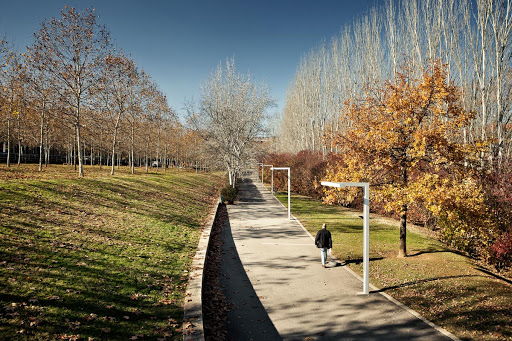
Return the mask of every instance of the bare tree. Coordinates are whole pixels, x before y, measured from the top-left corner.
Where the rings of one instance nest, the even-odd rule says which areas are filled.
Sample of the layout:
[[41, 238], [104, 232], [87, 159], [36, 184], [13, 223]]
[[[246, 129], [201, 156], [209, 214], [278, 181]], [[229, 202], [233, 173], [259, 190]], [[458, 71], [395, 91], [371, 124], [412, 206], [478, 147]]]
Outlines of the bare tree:
[[99, 81], [101, 68], [111, 46], [108, 31], [97, 24], [94, 10], [88, 9], [83, 12], [78, 12], [73, 8], [67, 8], [61, 12], [60, 19], [53, 18], [42, 23], [40, 30], [35, 33], [35, 40], [32, 50], [35, 58], [39, 63], [38, 68], [52, 75], [50, 85], [73, 112], [68, 114], [73, 118], [73, 124], [75, 129], [77, 153], [79, 168], [79, 176], [83, 176], [82, 143], [80, 134], [82, 121], [83, 107], [87, 105], [92, 87]]
[[[477, 0], [477, 7], [476, 28], [470, 18], [465, 19], [468, 26], [467, 31], [470, 36], [470, 42], [472, 49], [474, 66], [474, 70], [478, 81], [478, 89], [480, 97], [480, 139], [485, 141], [488, 121], [488, 103], [490, 90], [489, 63], [488, 56], [489, 52], [488, 44], [490, 36], [489, 33], [489, 23], [492, 7], [492, 0]], [[482, 153], [482, 166], [484, 161], [484, 156]]]
[[[338, 132], [352, 124], [343, 113], [346, 100], [359, 97], [365, 87], [380, 79], [392, 77], [401, 58], [406, 58], [417, 73], [428, 62], [440, 59], [447, 67], [449, 80], [460, 86], [462, 93], [461, 100], [465, 110], [477, 113], [477, 117], [468, 127], [464, 127], [461, 137], [466, 145], [480, 140], [497, 141], [491, 143], [492, 147], [487, 156], [497, 155], [500, 160], [505, 149], [510, 150], [510, 126], [512, 102], [510, 98], [512, 66], [512, 1], [508, 0], [409, 0], [387, 1], [385, 10], [378, 10], [385, 16], [377, 15], [376, 8], [342, 28], [340, 34], [332, 39], [328, 48], [323, 44], [309, 52], [301, 58], [294, 78], [289, 87], [281, 123], [280, 143], [282, 150], [296, 152], [303, 149], [318, 149], [318, 136], [324, 136], [324, 142], [329, 143], [330, 132]], [[485, 158], [485, 152], [482, 156], [482, 166]]]
[[[493, 10], [490, 15], [490, 21], [494, 39], [495, 51], [494, 62], [496, 85], [496, 106], [497, 128], [498, 158], [501, 162], [503, 155], [503, 148], [504, 138], [503, 133], [505, 122], [508, 122], [507, 116], [507, 112], [504, 107], [504, 102], [507, 97], [503, 97], [505, 93], [504, 84], [507, 69], [510, 65], [512, 54], [512, 0], [495, 0]], [[510, 111], [508, 115], [510, 118]]]
[[[7, 144], [9, 145], [10, 137], [8, 132], [10, 128], [9, 116], [8, 111], [8, 100], [5, 89], [8, 82], [6, 76], [9, 59], [8, 54], [7, 43], [3, 38], [0, 42], [0, 107], [0, 121], [2, 122], [7, 121], [7, 125], [1, 124], [0, 127], [0, 134], [4, 135], [7, 140]], [[8, 150], [7, 155], [7, 160], [9, 160], [10, 155]], [[5, 142], [4, 140], [3, 150], [5, 150]], [[8, 130], [4, 132], [4, 126]], [[9, 161], [7, 161], [7, 165], [9, 166]]]
[[398, 57], [399, 42], [397, 24], [397, 10], [396, 5], [394, 0], [388, 0], [386, 8], [386, 24], [387, 34], [386, 36], [389, 56], [392, 64], [391, 75], [393, 78], [397, 71], [398, 63], [397, 61]]
[[[138, 71], [134, 62], [121, 53], [113, 52], [106, 29], [97, 24], [94, 11], [89, 9], [82, 12], [66, 7], [59, 18], [53, 18], [42, 23], [40, 28], [35, 34], [35, 41], [28, 49], [28, 61], [2, 40], [0, 44], [0, 80], [1, 84], [0, 101], [1, 120], [6, 122], [0, 126], [0, 136], [8, 144], [7, 149], [11, 153], [11, 142], [17, 137], [19, 155], [18, 162], [21, 162], [21, 153], [27, 147], [39, 146], [40, 154], [39, 167], [42, 168], [43, 155], [47, 164], [51, 145], [67, 151], [66, 161], [78, 168], [79, 175], [83, 177], [83, 163], [89, 155], [91, 165], [97, 160], [101, 166], [110, 162], [112, 175], [116, 162], [120, 166], [123, 154], [128, 156], [132, 174], [137, 158], [140, 166], [144, 155], [147, 171], [150, 157], [166, 164], [169, 152], [168, 134], [172, 127], [178, 126], [177, 118], [169, 106], [165, 97], [147, 73]], [[7, 160], [12, 160], [9, 153]]]
[[23, 56], [19, 53], [9, 44], [2, 40], [1, 51], [2, 60], [0, 62], [1, 70], [2, 100], [0, 111], [7, 122], [6, 136], [7, 144], [7, 158], [6, 162], [8, 167], [10, 167], [11, 149], [11, 141], [13, 133], [13, 119], [16, 123], [18, 147], [18, 162], [20, 162], [21, 148], [21, 116], [23, 115], [26, 77], [25, 67], [22, 60]]
[[121, 122], [125, 114], [130, 110], [133, 88], [136, 86], [138, 74], [135, 64], [132, 60], [121, 53], [117, 55], [109, 54], [105, 60], [105, 66], [102, 71], [102, 75], [98, 90], [103, 99], [103, 104], [111, 119], [112, 127], [112, 156], [111, 175], [114, 175], [114, 168], [116, 151], [116, 147], [118, 143], [118, 134]]
[[263, 121], [266, 109], [274, 104], [274, 100], [270, 97], [268, 87], [264, 85], [255, 85], [249, 75], [241, 75], [235, 70], [235, 59], [228, 59], [223, 67], [221, 63], [203, 85], [201, 91], [201, 97], [197, 112], [194, 103], [187, 104], [188, 119], [197, 132], [210, 146], [212, 155], [216, 155], [221, 158], [228, 172], [231, 186], [235, 186], [236, 180], [247, 161], [253, 157], [250, 146], [254, 139], [263, 133]]
[[30, 93], [31, 101], [35, 111], [39, 112], [40, 123], [39, 126], [39, 171], [42, 171], [44, 147], [45, 128], [48, 124], [48, 115], [51, 106], [56, 104], [55, 92], [53, 90], [49, 85], [51, 81], [51, 76], [46, 68], [41, 68], [41, 64], [32, 53], [31, 49], [29, 47], [27, 54], [28, 54], [27, 63], [27, 82]]
[[[404, 14], [402, 17], [406, 23], [406, 27], [404, 43], [410, 46], [411, 53], [407, 53], [411, 58], [416, 69], [420, 70], [424, 70], [424, 59], [425, 59], [422, 47], [421, 40], [422, 33], [421, 32], [422, 27], [421, 26], [420, 5], [417, 0], [403, 1]], [[409, 46], [407, 49], [402, 51], [409, 51]]]

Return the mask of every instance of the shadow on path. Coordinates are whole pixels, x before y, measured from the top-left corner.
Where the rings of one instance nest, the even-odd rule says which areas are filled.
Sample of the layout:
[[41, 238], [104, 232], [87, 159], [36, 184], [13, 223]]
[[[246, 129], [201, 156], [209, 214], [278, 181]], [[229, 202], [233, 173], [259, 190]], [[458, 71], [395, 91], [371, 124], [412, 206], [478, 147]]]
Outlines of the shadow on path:
[[241, 178], [238, 187], [239, 192], [238, 195], [238, 202], [241, 203], [248, 202], [246, 203], [262, 202], [266, 201], [261, 194], [257, 188], [253, 180], [249, 178]]
[[228, 340], [282, 340], [259, 299], [245, 271], [241, 262], [234, 242], [228, 217], [221, 231], [221, 237], [223, 241], [221, 269], [221, 273], [219, 283], [226, 298], [231, 307], [227, 314], [227, 332]]
[[228, 214], [225, 205], [220, 205], [218, 213], [219, 217], [213, 226], [207, 262], [205, 271], [208, 275], [205, 279], [203, 296], [204, 310], [205, 337], [206, 341], [215, 340], [282, 340], [259, 299], [241, 263], [233, 238]]

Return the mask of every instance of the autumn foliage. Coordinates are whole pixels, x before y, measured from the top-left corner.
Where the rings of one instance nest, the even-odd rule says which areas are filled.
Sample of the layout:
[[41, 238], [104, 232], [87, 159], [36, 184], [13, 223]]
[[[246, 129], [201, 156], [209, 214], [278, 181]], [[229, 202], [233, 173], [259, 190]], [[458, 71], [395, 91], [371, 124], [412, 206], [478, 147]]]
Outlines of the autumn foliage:
[[490, 249], [486, 252], [489, 262], [499, 270], [512, 267], [512, 185], [511, 181], [512, 177], [512, 162], [509, 160], [496, 166], [483, 176], [482, 183], [484, 188], [486, 208], [492, 222], [493, 236], [487, 241]]
[[[345, 114], [350, 120], [350, 124], [342, 133], [329, 137], [341, 152], [337, 155], [330, 156], [327, 171], [327, 180], [332, 181], [358, 181], [371, 182], [372, 203], [379, 203], [388, 212], [396, 212], [401, 219], [399, 256], [406, 256], [406, 232], [407, 214], [409, 207], [418, 204], [446, 221], [465, 221], [460, 212], [472, 212], [482, 207], [483, 197], [480, 187], [471, 175], [471, 169], [467, 166], [474, 146], [464, 145], [458, 137], [462, 129], [469, 124], [472, 114], [463, 110], [459, 101], [459, 90], [447, 82], [447, 74], [442, 64], [433, 63], [420, 78], [414, 77], [414, 71], [404, 66], [393, 80], [367, 88], [364, 97], [346, 104]], [[347, 194], [334, 189], [326, 189], [325, 201], [331, 203], [344, 203], [347, 199]], [[354, 198], [349, 195], [347, 200]]]
[[51, 163], [64, 163], [76, 165], [80, 176], [84, 175], [84, 166], [109, 164], [113, 175], [115, 166], [130, 165], [133, 175], [136, 167], [145, 167], [147, 173], [151, 164], [155, 163], [164, 169], [175, 166], [213, 169], [215, 165], [197, 138], [189, 138], [191, 132], [180, 123], [175, 111], [168, 105], [167, 98], [153, 79], [120, 48], [112, 43], [108, 29], [99, 23], [99, 17], [93, 9], [80, 10], [65, 7], [57, 17], [44, 20], [34, 34], [34, 39], [25, 52], [17, 51], [12, 43], [0, 39], [0, 141], [5, 144], [0, 159], [8, 165], [17, 157], [18, 164], [39, 161], [39, 170]]
[[[406, 241], [407, 221], [425, 226], [437, 232], [438, 237], [446, 244], [476, 258], [486, 261], [498, 270], [509, 269], [512, 265], [512, 202], [511, 165], [507, 158], [488, 158], [494, 162], [482, 162], [482, 151], [489, 147], [487, 142], [468, 143], [462, 135], [475, 115], [462, 109], [459, 89], [449, 83], [445, 67], [439, 63], [432, 63], [420, 77], [414, 77], [414, 71], [404, 66], [394, 80], [368, 87], [364, 97], [347, 102], [343, 114], [349, 122], [339, 134], [326, 134], [325, 143], [333, 142], [332, 150], [339, 150], [326, 156], [319, 152], [303, 151], [296, 154], [269, 154], [259, 161], [276, 166], [290, 166], [292, 171], [292, 191], [315, 198], [322, 198], [327, 203], [355, 207], [362, 206], [362, 197], [357, 188], [339, 189], [330, 189], [319, 186], [319, 180], [339, 181], [358, 181], [371, 182], [371, 211], [398, 218], [401, 222], [399, 256], [407, 256]], [[287, 179], [285, 172], [275, 172], [274, 177], [274, 190], [286, 190]], [[270, 182], [270, 167], [265, 167], [265, 179]]]

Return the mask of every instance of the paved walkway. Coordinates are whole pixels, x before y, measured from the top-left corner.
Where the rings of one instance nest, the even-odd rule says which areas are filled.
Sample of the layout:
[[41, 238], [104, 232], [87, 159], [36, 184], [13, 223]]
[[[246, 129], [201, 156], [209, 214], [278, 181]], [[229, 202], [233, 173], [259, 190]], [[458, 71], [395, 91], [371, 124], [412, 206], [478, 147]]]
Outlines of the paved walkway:
[[351, 274], [344, 266], [335, 265], [324, 270], [320, 264], [320, 256], [311, 236], [296, 221], [288, 219], [286, 209], [254, 178], [245, 178], [239, 185], [239, 204], [228, 206], [229, 221], [223, 232], [225, 247], [222, 287], [233, 308], [228, 314], [229, 339], [238, 340], [357, 340], [451, 340], [447, 336], [380, 294], [357, 295], [362, 289], [362, 282]]

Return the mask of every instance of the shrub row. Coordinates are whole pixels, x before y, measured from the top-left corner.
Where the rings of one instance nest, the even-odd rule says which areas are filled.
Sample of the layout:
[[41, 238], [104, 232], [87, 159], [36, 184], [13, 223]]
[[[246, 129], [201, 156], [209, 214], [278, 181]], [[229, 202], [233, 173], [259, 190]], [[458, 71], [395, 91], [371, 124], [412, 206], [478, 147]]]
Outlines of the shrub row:
[[[322, 189], [314, 184], [320, 181], [325, 176], [326, 162], [322, 153], [309, 151], [302, 151], [296, 154], [267, 154], [260, 162], [278, 167], [290, 167], [291, 179], [291, 190], [296, 193], [312, 197], [317, 199], [321, 198], [323, 194]], [[281, 191], [286, 191], [288, 182], [287, 173], [282, 171], [274, 171], [274, 190]], [[271, 171], [269, 167], [264, 167], [264, 180], [270, 179]]]
[[[512, 268], [512, 182], [512, 161], [503, 163], [480, 175], [481, 190], [485, 199], [483, 207], [479, 210], [472, 210], [462, 203], [454, 204], [439, 214], [435, 215], [421, 202], [416, 202], [409, 206], [408, 215], [408, 221], [428, 227], [439, 232], [439, 238], [448, 245], [466, 253], [472, 257], [481, 259], [492, 265], [499, 271]], [[277, 167], [291, 167], [291, 188], [292, 192], [318, 199], [323, 197], [323, 187], [318, 184], [325, 176], [327, 160], [320, 152], [303, 151], [296, 154], [268, 154], [259, 161]], [[287, 191], [287, 172], [274, 172], [274, 191]], [[389, 213], [384, 210], [385, 202], [372, 201], [371, 209], [373, 213], [399, 218], [396, 212]], [[347, 207], [362, 208], [362, 196], [357, 196], [345, 203]], [[270, 182], [270, 167], [264, 167], [264, 177], [266, 182]]]

